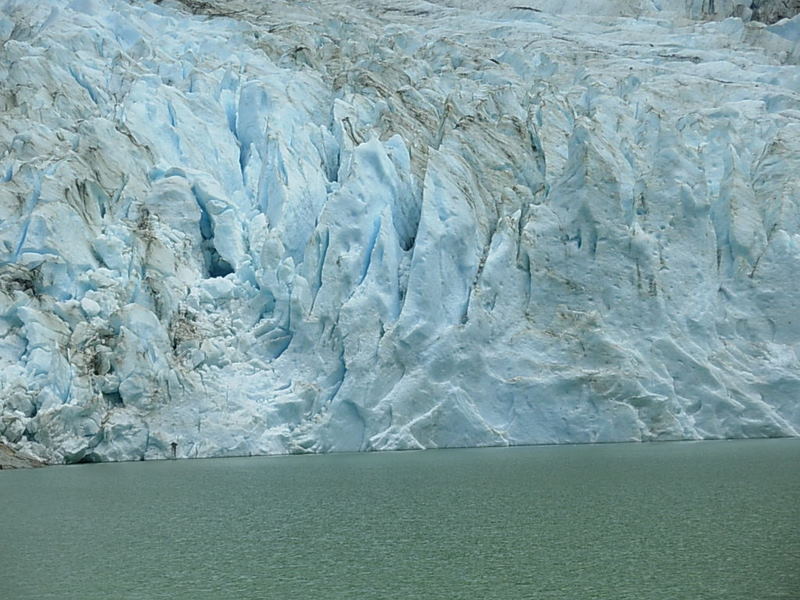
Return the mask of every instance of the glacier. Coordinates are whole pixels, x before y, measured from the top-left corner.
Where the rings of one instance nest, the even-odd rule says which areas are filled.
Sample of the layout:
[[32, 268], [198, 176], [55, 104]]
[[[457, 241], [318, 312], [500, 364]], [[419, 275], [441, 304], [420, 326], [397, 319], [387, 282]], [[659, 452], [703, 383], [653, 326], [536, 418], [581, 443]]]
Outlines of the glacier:
[[800, 187], [800, 17], [787, 18], [766, 2], [621, 0], [449, 1], [287, 1], [2, 0], [0, 8], [0, 444], [50, 463], [169, 458], [173, 441], [179, 457], [531, 444], [800, 436]]

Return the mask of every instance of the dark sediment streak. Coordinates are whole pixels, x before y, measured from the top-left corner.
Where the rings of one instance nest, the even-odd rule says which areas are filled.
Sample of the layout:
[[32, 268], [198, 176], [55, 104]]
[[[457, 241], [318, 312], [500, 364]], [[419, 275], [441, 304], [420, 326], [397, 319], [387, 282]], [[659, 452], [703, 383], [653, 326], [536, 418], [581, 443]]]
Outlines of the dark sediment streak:
[[29, 468], [45, 466], [45, 463], [17, 453], [7, 446], [1, 443], [0, 444], [0, 470], [7, 469]]

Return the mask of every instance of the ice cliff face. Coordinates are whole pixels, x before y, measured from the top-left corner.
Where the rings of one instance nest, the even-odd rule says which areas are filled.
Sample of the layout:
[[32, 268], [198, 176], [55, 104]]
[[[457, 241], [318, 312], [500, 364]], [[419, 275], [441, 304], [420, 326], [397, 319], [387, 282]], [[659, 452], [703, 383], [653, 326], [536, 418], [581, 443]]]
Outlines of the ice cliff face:
[[702, 22], [691, 18], [752, 17], [753, 2], [686, 2], [677, 13], [660, 10], [656, 2], [515, 2], [482, 10], [479, 2], [186, 2], [198, 15], [176, 2], [5, 0], [0, 15], [0, 441], [50, 461], [111, 460], [166, 457], [174, 441], [181, 456], [600, 441], [800, 435], [800, 80], [799, 19], [768, 25], [735, 18]]

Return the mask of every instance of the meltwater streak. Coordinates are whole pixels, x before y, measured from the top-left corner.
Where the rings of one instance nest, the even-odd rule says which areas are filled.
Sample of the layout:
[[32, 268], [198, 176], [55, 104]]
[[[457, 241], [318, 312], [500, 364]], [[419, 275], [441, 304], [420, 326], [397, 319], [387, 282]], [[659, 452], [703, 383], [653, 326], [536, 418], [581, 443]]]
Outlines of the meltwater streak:
[[86, 465], [0, 473], [0, 596], [20, 600], [73, 599], [426, 598], [649, 599], [680, 598], [709, 599], [798, 598], [800, 590], [800, 440], [751, 441], [510, 448]]

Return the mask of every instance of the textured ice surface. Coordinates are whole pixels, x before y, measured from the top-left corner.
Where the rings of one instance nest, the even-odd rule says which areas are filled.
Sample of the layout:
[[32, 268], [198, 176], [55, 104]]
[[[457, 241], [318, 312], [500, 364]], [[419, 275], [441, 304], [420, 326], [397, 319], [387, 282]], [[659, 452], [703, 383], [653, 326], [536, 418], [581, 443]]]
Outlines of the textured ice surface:
[[713, 16], [699, 0], [668, 13], [657, 2], [544, 0], [537, 3], [433, 2], [243, 1], [193, 2], [196, 15], [178, 2], [3, 0], [0, 14], [0, 441], [50, 461], [111, 460], [167, 457], [174, 440], [179, 456], [543, 443], [797, 435], [800, 431], [800, 76], [797, 19], [768, 25], [725, 16], [751, 17], [744, 3], [718, 1]]

